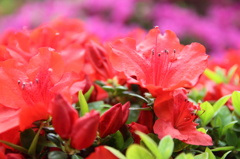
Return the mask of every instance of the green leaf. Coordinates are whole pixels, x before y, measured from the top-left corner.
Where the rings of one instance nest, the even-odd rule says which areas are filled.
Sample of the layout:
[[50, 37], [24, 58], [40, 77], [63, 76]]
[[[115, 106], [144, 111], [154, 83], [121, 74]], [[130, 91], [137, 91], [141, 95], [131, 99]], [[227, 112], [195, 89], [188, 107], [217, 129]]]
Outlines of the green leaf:
[[72, 155], [71, 158], [72, 159], [85, 159], [80, 156], [76, 155]]
[[231, 151], [229, 151], [225, 153], [221, 158], [221, 159], [225, 159], [230, 152], [231, 154]]
[[42, 123], [35, 136], [28, 150], [28, 154], [31, 156], [35, 156], [37, 145], [39, 137], [39, 135], [43, 127], [44, 123]]
[[123, 148], [124, 144], [124, 139], [120, 131], [118, 131], [110, 136], [112, 137], [109, 142], [111, 142], [111, 144], [112, 144], [114, 145], [109, 145], [115, 147], [117, 149], [121, 150]]
[[189, 146], [189, 145], [177, 139], [172, 140], [174, 141], [174, 152], [178, 152], [183, 150], [185, 148]]
[[47, 139], [54, 143], [56, 146], [61, 147], [61, 142], [59, 138], [58, 138], [56, 134], [52, 133], [48, 133], [46, 137], [47, 137]]
[[114, 88], [112, 86], [108, 86], [106, 85], [101, 87], [106, 91], [110, 93], [114, 92]]
[[197, 115], [200, 117], [202, 126], [206, 126], [211, 120], [212, 119], [214, 114], [214, 110], [212, 106], [209, 102], [205, 101], [207, 102], [201, 103], [200, 108], [201, 106], [201, 110], [197, 112]]
[[192, 154], [188, 153], [189, 154], [182, 153], [175, 158], [176, 159], [194, 159], [194, 156]]
[[140, 136], [140, 137], [144, 143], [147, 147], [157, 159], [162, 159], [162, 156], [159, 151], [156, 143], [147, 135], [139, 131], [136, 131], [135, 133]]
[[28, 150], [23, 147], [22, 147], [18, 145], [13, 144], [13, 143], [2, 140], [0, 140], [0, 142], [14, 149], [24, 153], [27, 154], [28, 152]]
[[232, 101], [235, 113], [236, 112], [239, 116], [240, 114], [240, 92], [236, 91], [235, 90], [232, 94]]
[[52, 151], [48, 154], [48, 158], [51, 159], [67, 159], [68, 158], [67, 154], [61, 151]]
[[238, 144], [238, 137], [234, 131], [230, 130], [228, 130], [226, 134], [226, 140], [227, 144], [231, 146], [235, 146], [235, 148]]
[[233, 121], [224, 126], [222, 130], [222, 134], [220, 135], [225, 135], [226, 131], [233, 127], [236, 122], [237, 124], [237, 121]]
[[216, 159], [215, 155], [213, 154], [211, 150], [207, 147], [205, 150], [206, 153], [208, 153], [208, 159]]
[[131, 145], [127, 150], [126, 155], [127, 159], [154, 159], [154, 158], [150, 152], [148, 151], [143, 147], [139, 145], [135, 144]]
[[89, 90], [84, 94], [85, 100], [88, 101], [94, 89], [94, 86], [91, 86]]
[[89, 110], [88, 105], [84, 96], [82, 93], [82, 91], [79, 91], [78, 97], [80, 105], [80, 114], [78, 115], [82, 116], [86, 115], [85, 114], [89, 112]]
[[226, 146], [224, 147], [218, 147], [210, 150], [214, 152], [217, 151], [225, 151], [232, 150], [236, 147], [232, 146]]
[[224, 126], [232, 122], [232, 116], [230, 111], [228, 107], [224, 106], [222, 107], [221, 107], [217, 115], [218, 116], [221, 118], [222, 126]]
[[227, 83], [229, 83], [234, 74], [238, 68], [238, 65], [233, 65], [229, 70], [227, 76]]
[[108, 146], [103, 146], [117, 157], [120, 159], [127, 159], [120, 151]]
[[195, 156], [194, 155], [194, 159], [208, 159], [208, 153], [206, 152]]
[[149, 101], [145, 98], [142, 96], [128, 91], [124, 91], [123, 94], [135, 97], [143, 100], [147, 103], [151, 102]]
[[158, 148], [160, 152], [162, 155], [162, 159], [169, 159], [171, 156], [173, 152], [174, 147], [174, 143], [172, 138], [170, 137], [172, 136], [164, 136], [166, 137], [162, 138], [158, 146]]
[[218, 84], [221, 83], [225, 82], [224, 81], [224, 80], [221, 75], [218, 74], [214, 72], [209, 69], [206, 69], [204, 72], [205, 75], [211, 80]]
[[222, 97], [217, 101], [215, 102], [213, 106], [214, 112], [214, 116], [217, 114], [219, 109], [228, 101], [231, 96], [232, 95], [227, 95]]
[[24, 148], [29, 149], [30, 146], [33, 140], [36, 133], [31, 129], [28, 129], [20, 133], [20, 138], [21, 144]]

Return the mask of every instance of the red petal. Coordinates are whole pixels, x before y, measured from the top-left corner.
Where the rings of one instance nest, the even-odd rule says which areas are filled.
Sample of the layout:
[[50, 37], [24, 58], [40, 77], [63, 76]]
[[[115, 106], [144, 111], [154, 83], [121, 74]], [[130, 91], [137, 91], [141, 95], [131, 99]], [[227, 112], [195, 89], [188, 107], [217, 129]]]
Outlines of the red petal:
[[1, 62], [0, 65], [1, 66], [0, 71], [1, 76], [0, 77], [0, 95], [1, 93], [0, 99], [0, 103], [8, 107], [16, 108], [16, 109], [22, 106], [26, 105], [26, 103], [22, 97], [21, 95], [22, 93], [20, 88], [19, 87], [18, 82], [19, 78], [27, 79], [26, 78], [28, 77], [23, 73], [24, 69], [21, 65], [20, 67], [17, 62], [13, 60], [6, 60], [8, 61]]
[[148, 126], [143, 125], [133, 122], [132, 123], [128, 125], [129, 129], [129, 130], [131, 133], [133, 137], [135, 143], [140, 143], [140, 139], [141, 140], [139, 136], [140, 135], [135, 134], [135, 131], [140, 131], [146, 134], [150, 133], [147, 127]]
[[110, 159], [119, 159], [108, 150], [103, 146], [99, 146], [97, 147], [96, 147], [94, 152], [89, 155], [86, 159], [103, 159], [101, 158]]
[[129, 111], [130, 106], [130, 102], [128, 102], [123, 105], [122, 106], [122, 116], [123, 114], [122, 119], [122, 125], [125, 124], [128, 118], [130, 110]]
[[185, 134], [185, 132], [188, 137], [188, 139], [186, 140], [181, 140], [184, 142], [188, 144], [196, 145], [209, 146], [213, 145], [212, 138], [208, 135], [198, 131], [195, 129], [191, 129], [193, 130], [189, 130], [183, 131], [180, 133]]
[[[147, 127], [149, 131], [149, 132], [153, 132], [154, 116], [153, 112], [151, 111], [141, 111], [138, 119], [137, 122], [138, 123]], [[145, 106], [144, 104], [143, 108], [147, 108], [146, 104]]]
[[28, 128], [30, 128], [33, 123], [34, 122], [40, 120], [47, 120], [49, 117], [50, 116], [48, 111], [48, 107], [45, 105], [40, 103], [33, 106], [25, 106], [20, 109], [19, 116], [19, 122], [20, 130], [23, 131]]
[[112, 53], [110, 55], [110, 60], [113, 66], [116, 70], [120, 72], [124, 72], [129, 76], [137, 76], [138, 79], [146, 79], [147, 72], [148, 72], [147, 68], [148, 68], [145, 60], [141, 55], [137, 53], [136, 48], [136, 42], [134, 39], [130, 38], [124, 38], [126, 39], [122, 39], [118, 40], [111, 44], [112, 49]]
[[71, 134], [72, 127], [77, 119], [78, 119], [78, 114], [76, 110], [66, 101], [62, 95], [58, 94], [55, 98], [52, 105], [52, 123], [54, 127], [56, 132], [60, 135], [60, 137], [64, 139], [68, 139], [70, 136], [70, 132]]
[[93, 110], [91, 112], [87, 114], [83, 117], [78, 119], [73, 126], [71, 134], [71, 146], [75, 148], [80, 150], [88, 147], [91, 146], [94, 141], [96, 137], [99, 123], [99, 113]]
[[169, 122], [171, 121], [166, 121], [159, 119], [155, 122], [153, 129], [154, 129], [154, 133], [158, 134], [158, 136], [161, 140], [164, 136], [170, 135], [173, 139], [174, 138], [178, 139], [182, 141], [183, 140], [187, 140], [188, 138], [188, 134], [185, 134], [187, 135], [181, 133], [178, 129], [176, 129], [173, 127], [173, 123]]
[[[64, 71], [64, 63], [62, 57], [57, 53], [51, 50], [51, 48], [40, 48], [39, 50], [39, 54], [38, 54], [32, 58], [29, 62], [27, 74], [28, 74], [29, 79], [34, 81], [36, 77], [41, 78], [46, 78], [43, 76], [47, 76], [51, 71], [51, 78], [52, 83], [55, 83], [59, 81]], [[41, 82], [41, 79], [38, 80]], [[41, 77], [38, 77], [39, 76]]]
[[0, 127], [0, 133], [2, 133], [11, 129], [15, 127], [18, 127], [19, 125], [19, 119], [18, 112], [19, 114], [19, 109], [14, 109], [10, 108], [0, 105], [0, 124], [1, 122]]

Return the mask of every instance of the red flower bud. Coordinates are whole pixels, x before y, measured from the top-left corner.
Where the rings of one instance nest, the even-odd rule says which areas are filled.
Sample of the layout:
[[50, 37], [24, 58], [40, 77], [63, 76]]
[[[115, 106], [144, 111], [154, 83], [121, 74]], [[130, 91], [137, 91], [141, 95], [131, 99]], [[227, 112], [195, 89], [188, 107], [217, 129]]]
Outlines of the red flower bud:
[[100, 115], [99, 114], [97, 111], [92, 110], [90, 113], [88, 113], [84, 116], [78, 119], [73, 126], [71, 134], [71, 145], [72, 147], [80, 150], [89, 147], [93, 143], [96, 137], [98, 128]]
[[127, 103], [123, 105], [119, 103], [120, 104], [117, 104], [112, 107], [101, 116], [100, 121], [99, 129], [100, 137], [106, 137], [107, 135], [115, 133], [116, 131], [120, 129], [121, 126], [125, 123], [127, 119], [129, 114], [129, 110], [130, 104], [128, 101]]
[[76, 110], [64, 99], [62, 95], [58, 94], [55, 98], [52, 104], [52, 123], [54, 127], [56, 132], [62, 137], [60, 138], [66, 139], [70, 138], [70, 135], [72, 128], [73, 125], [78, 118], [78, 114]]

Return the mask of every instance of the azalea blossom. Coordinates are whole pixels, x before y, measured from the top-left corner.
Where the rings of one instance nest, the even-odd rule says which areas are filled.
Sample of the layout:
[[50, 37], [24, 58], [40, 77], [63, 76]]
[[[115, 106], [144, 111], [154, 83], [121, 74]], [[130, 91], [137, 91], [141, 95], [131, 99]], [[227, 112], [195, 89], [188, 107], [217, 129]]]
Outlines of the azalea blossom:
[[198, 145], [202, 145], [207, 146], [212, 145], [212, 140], [210, 136], [201, 132], [199, 132], [195, 127], [199, 124], [194, 123], [194, 121], [197, 117], [198, 116], [194, 114], [199, 108], [188, 101], [184, 91], [182, 90], [177, 90], [172, 93], [168, 95], [172, 96], [172, 97], [164, 101], [162, 101], [161, 97], [157, 98], [154, 105], [154, 111], [156, 115], [158, 118], [154, 125], [154, 131], [158, 136], [160, 139], [167, 135], [169, 135], [173, 138], [179, 139], [180, 140], [188, 144]]
[[110, 59], [114, 68], [118, 71], [123, 72], [128, 76], [136, 80], [141, 86], [146, 87], [155, 97], [158, 91], [171, 91], [178, 88], [183, 87], [193, 87], [197, 82], [199, 77], [207, 66], [207, 59], [208, 57], [205, 52], [205, 48], [201, 44], [195, 43], [188, 45], [184, 46], [179, 43], [179, 39], [177, 37], [173, 32], [168, 30], [162, 35], [157, 26], [147, 34], [146, 38], [139, 43], [136, 43], [137, 40], [130, 38], [119, 39], [109, 45], [112, 47], [112, 54], [110, 55]]
[[[1, 74], [0, 81], [0, 88], [1, 95], [0, 99], [1, 109], [4, 110], [3, 114], [6, 114], [6, 116], [1, 119], [1, 128], [0, 133], [4, 132], [13, 127], [20, 126], [20, 130], [24, 130], [30, 127], [33, 122], [38, 120], [47, 119], [49, 118], [51, 100], [52, 100], [56, 92], [64, 94], [71, 101], [71, 95], [77, 92], [82, 87], [82, 81], [79, 81], [79, 78], [76, 74], [64, 71], [64, 65], [62, 57], [57, 53], [48, 48], [39, 48], [39, 54], [30, 59], [29, 65], [23, 65], [19, 63], [14, 60], [8, 60], [0, 63], [0, 70]], [[7, 119], [7, 113], [9, 115]], [[8, 125], [5, 128], [4, 125]]]

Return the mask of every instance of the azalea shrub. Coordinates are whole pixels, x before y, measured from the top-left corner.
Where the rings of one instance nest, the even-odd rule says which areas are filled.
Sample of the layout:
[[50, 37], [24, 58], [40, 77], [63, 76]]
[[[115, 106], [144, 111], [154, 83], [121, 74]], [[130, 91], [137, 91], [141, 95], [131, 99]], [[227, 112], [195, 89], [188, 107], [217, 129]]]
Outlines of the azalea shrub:
[[225, 61], [215, 60], [208, 55], [204, 46], [198, 43], [182, 45], [176, 34], [171, 30], [161, 31], [157, 26], [148, 31], [140, 29], [134, 30], [124, 37], [117, 37], [107, 41], [103, 41], [96, 35], [87, 31], [82, 22], [76, 19], [60, 19], [31, 30], [24, 29], [19, 31], [5, 32], [0, 38], [0, 122], [0, 159], [20, 158], [81, 159], [99, 159], [103, 158], [112, 159], [167, 159], [171, 158], [182, 159], [195, 159], [240, 158], [239, 152], [240, 148], [240, 88], [239, 79], [240, 71], [238, 67], [240, 50], [226, 50]]

